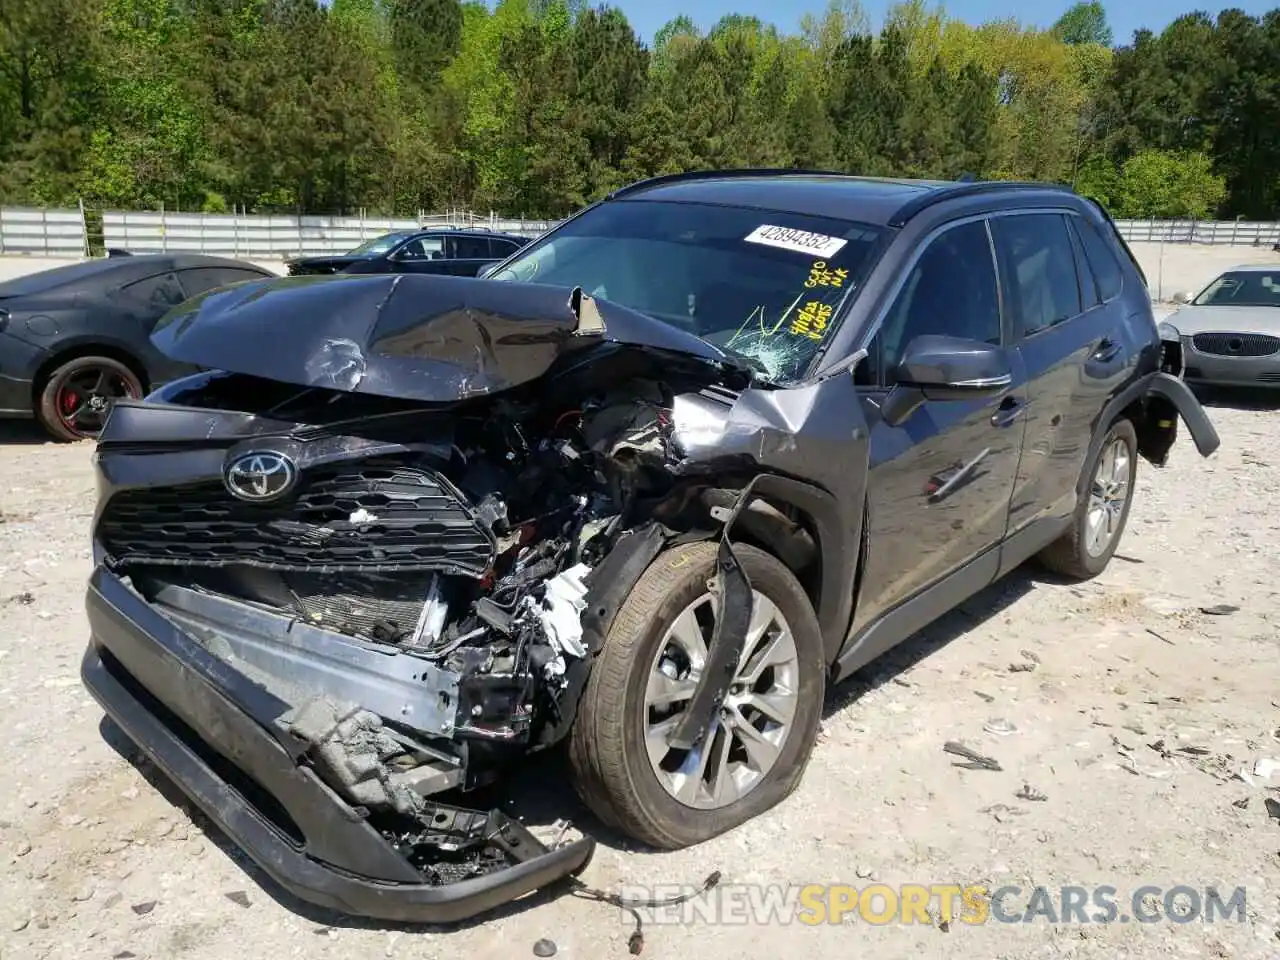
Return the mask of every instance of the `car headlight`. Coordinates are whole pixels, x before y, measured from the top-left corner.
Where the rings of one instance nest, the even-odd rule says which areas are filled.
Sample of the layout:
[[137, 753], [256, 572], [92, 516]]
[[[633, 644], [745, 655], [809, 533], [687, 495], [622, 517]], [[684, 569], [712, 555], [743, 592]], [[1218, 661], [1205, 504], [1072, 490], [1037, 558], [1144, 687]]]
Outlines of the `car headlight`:
[[1177, 328], [1167, 321], [1161, 322], [1158, 326], [1158, 333], [1163, 340], [1167, 340], [1176, 341], [1180, 340], [1180, 333]]

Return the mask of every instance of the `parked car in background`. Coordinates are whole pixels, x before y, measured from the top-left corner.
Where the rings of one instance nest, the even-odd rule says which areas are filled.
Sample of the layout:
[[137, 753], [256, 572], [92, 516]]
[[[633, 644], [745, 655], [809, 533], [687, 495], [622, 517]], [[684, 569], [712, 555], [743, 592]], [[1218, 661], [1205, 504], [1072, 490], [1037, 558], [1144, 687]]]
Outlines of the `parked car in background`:
[[301, 258], [286, 261], [289, 275], [348, 273], [375, 274], [380, 273], [412, 273], [475, 276], [485, 266], [505, 259], [529, 242], [529, 238], [518, 235], [479, 230], [433, 228], [420, 231], [391, 232], [367, 241], [344, 255]]
[[1183, 305], [1160, 325], [1164, 340], [1180, 343], [1184, 378], [1188, 383], [1212, 386], [1280, 388], [1280, 263], [1236, 267], [1221, 274], [1197, 295], [1175, 294], [1174, 301]]
[[817, 738], [826, 690], [1032, 557], [1065, 576], [1086, 580], [1106, 568], [1125, 532], [1139, 458], [1164, 465], [1183, 421], [1203, 456], [1219, 439], [1189, 388], [1168, 373], [1145, 279], [1099, 207], [1062, 187], [999, 183], [932, 183], [744, 171], [665, 176], [615, 191], [521, 250], [488, 278], [331, 276], [246, 284], [193, 300], [164, 318], [153, 339], [172, 358], [208, 369], [141, 402], [119, 403], [100, 439], [84, 683], [127, 735], [272, 878], [306, 901], [397, 922], [458, 921], [581, 870], [593, 852], [590, 838], [547, 847], [475, 788], [525, 774], [519, 758], [564, 743], [573, 785], [603, 823], [659, 849], [696, 845], [772, 808], [798, 785]]
[[163, 356], [149, 339], [156, 322], [172, 307], [196, 295], [227, 284], [276, 276], [269, 271], [244, 261], [200, 255], [129, 255], [116, 251], [109, 257], [43, 271], [0, 283], [0, 418], [35, 418], [54, 438], [70, 441], [97, 435], [111, 403], [118, 399], [139, 399], [149, 390], [195, 369]]

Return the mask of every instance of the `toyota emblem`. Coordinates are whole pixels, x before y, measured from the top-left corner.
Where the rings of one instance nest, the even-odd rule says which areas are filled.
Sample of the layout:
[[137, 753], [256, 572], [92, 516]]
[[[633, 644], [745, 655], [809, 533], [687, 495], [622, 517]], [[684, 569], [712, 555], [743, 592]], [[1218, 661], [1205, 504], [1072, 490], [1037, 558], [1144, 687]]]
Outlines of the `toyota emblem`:
[[254, 502], [264, 502], [274, 500], [285, 495], [296, 484], [298, 470], [290, 459], [278, 453], [268, 452], [250, 452], [238, 457], [229, 464], [225, 473], [225, 483], [228, 490], [235, 496], [243, 500]]

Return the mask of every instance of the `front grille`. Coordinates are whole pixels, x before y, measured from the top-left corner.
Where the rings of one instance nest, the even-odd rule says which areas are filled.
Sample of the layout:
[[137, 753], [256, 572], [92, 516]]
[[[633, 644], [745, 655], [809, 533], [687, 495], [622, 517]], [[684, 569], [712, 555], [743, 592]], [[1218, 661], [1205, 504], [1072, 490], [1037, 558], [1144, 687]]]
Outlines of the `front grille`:
[[1280, 352], [1280, 337], [1259, 334], [1239, 333], [1203, 333], [1194, 335], [1192, 339], [1196, 350], [1204, 354], [1224, 356], [1253, 357], [1267, 356]]
[[1275, 383], [1280, 384], [1280, 372], [1269, 372], [1262, 374], [1257, 378], [1259, 382], [1268, 383]]
[[[456, 491], [434, 472], [395, 463], [367, 461], [308, 471], [304, 474], [296, 495], [276, 503], [256, 504], [235, 499], [220, 482], [120, 492], [105, 507], [97, 534], [113, 563], [206, 566], [247, 565], [280, 570], [305, 570], [318, 573], [346, 571], [434, 571], [479, 577], [491, 565], [494, 543]], [[375, 517], [352, 524], [350, 517], [361, 509]]]

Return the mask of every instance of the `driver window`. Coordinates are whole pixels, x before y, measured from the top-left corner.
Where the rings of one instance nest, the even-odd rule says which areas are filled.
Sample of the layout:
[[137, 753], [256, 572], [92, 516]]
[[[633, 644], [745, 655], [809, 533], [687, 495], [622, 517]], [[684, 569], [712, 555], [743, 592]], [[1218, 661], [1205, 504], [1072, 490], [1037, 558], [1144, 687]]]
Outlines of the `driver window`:
[[934, 239], [916, 263], [887, 314], [878, 336], [881, 369], [886, 387], [894, 383], [897, 364], [910, 341], [922, 335], [943, 335], [970, 339], [997, 345], [1001, 343], [1001, 327], [996, 275], [985, 221], [975, 221], [948, 230]]

